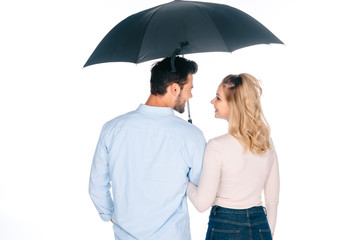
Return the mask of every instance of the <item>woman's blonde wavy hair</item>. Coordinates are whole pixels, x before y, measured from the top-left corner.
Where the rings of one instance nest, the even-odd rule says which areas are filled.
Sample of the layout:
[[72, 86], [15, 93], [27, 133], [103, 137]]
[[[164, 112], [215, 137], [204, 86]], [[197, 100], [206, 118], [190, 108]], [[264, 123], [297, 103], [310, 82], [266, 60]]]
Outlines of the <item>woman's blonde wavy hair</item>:
[[262, 89], [258, 80], [250, 74], [243, 73], [238, 75], [229, 75], [224, 78], [222, 82], [226, 99], [230, 106], [229, 127], [229, 133], [242, 143], [246, 152], [248, 149], [253, 153], [258, 154], [262, 154], [271, 149], [270, 140], [270, 128], [268, 123], [264, 116], [261, 106], [260, 99], [262, 93]]

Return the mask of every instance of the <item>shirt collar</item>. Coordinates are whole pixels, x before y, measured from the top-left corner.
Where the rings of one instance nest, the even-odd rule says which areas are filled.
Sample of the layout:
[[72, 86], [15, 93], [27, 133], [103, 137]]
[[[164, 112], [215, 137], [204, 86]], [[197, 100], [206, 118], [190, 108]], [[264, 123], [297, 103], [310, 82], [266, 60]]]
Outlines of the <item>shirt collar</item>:
[[159, 115], [174, 115], [173, 109], [172, 109], [168, 107], [161, 107], [149, 106], [144, 104], [140, 104], [137, 110], [138, 111], [146, 113], [154, 114]]

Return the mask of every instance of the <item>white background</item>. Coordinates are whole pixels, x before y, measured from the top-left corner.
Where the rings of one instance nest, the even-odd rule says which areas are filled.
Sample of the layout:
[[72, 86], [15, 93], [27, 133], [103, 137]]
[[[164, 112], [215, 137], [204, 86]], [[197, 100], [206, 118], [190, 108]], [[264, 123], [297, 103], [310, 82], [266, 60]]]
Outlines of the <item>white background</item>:
[[[131, 14], [167, 2], [158, 0], [100, 0], [57, 1], [22, 0], [0, 2], [0, 143], [0, 240], [113, 239], [112, 225], [101, 221], [87, 193], [89, 173], [93, 154], [102, 125], [108, 120], [134, 109], [148, 98], [151, 61], [137, 65], [129, 63], [110, 63], [81, 68], [96, 46], [111, 28]], [[359, 210], [359, 135], [359, 91], [360, 21], [359, 8], [355, 1], [309, 0], [296, 1], [274, 0], [223, 0], [222, 3], [241, 9], [261, 22], [283, 41], [285, 45], [253, 46], [231, 53], [212, 53], [185, 55], [199, 64], [199, 71], [195, 76], [191, 107], [194, 124], [200, 128], [208, 139], [227, 132], [226, 122], [213, 118], [214, 111], [210, 103], [222, 78], [231, 73], [249, 72], [262, 81], [264, 94], [262, 100], [265, 114], [272, 128], [272, 134], [278, 153], [281, 175], [281, 193], [275, 239], [283, 240], [310, 239], [353, 239], [358, 236]], [[204, 238], [207, 225], [208, 212], [200, 214], [190, 205], [192, 235], [195, 240]]]

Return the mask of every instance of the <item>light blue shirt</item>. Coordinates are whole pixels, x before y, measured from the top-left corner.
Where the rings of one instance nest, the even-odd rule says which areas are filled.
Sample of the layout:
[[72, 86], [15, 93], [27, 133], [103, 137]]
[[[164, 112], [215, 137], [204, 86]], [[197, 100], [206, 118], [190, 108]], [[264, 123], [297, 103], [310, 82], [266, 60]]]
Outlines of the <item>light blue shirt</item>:
[[138, 109], [116, 118], [108, 122], [103, 126], [93, 160], [90, 177], [89, 192], [92, 200], [101, 217], [105, 221], [113, 220], [116, 239], [125, 240], [129, 239], [150, 240], [186, 240], [191, 239], [190, 234], [189, 219], [186, 195], [188, 181], [198, 184], [202, 166], [202, 162], [206, 141], [201, 131], [193, 125], [176, 116], [171, 108], [159, 107], [153, 107], [141, 104]]

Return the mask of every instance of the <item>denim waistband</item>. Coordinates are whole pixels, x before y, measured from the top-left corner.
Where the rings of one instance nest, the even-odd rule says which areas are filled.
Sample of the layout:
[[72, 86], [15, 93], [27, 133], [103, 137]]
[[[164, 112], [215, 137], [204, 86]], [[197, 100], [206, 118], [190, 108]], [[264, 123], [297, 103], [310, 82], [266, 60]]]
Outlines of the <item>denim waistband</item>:
[[257, 206], [246, 209], [234, 209], [226, 208], [215, 205], [215, 206], [212, 207], [211, 212], [212, 213], [226, 213], [241, 214], [245, 214], [247, 215], [253, 213], [265, 212], [266, 215], [266, 211], [265, 207], [261, 206]]

